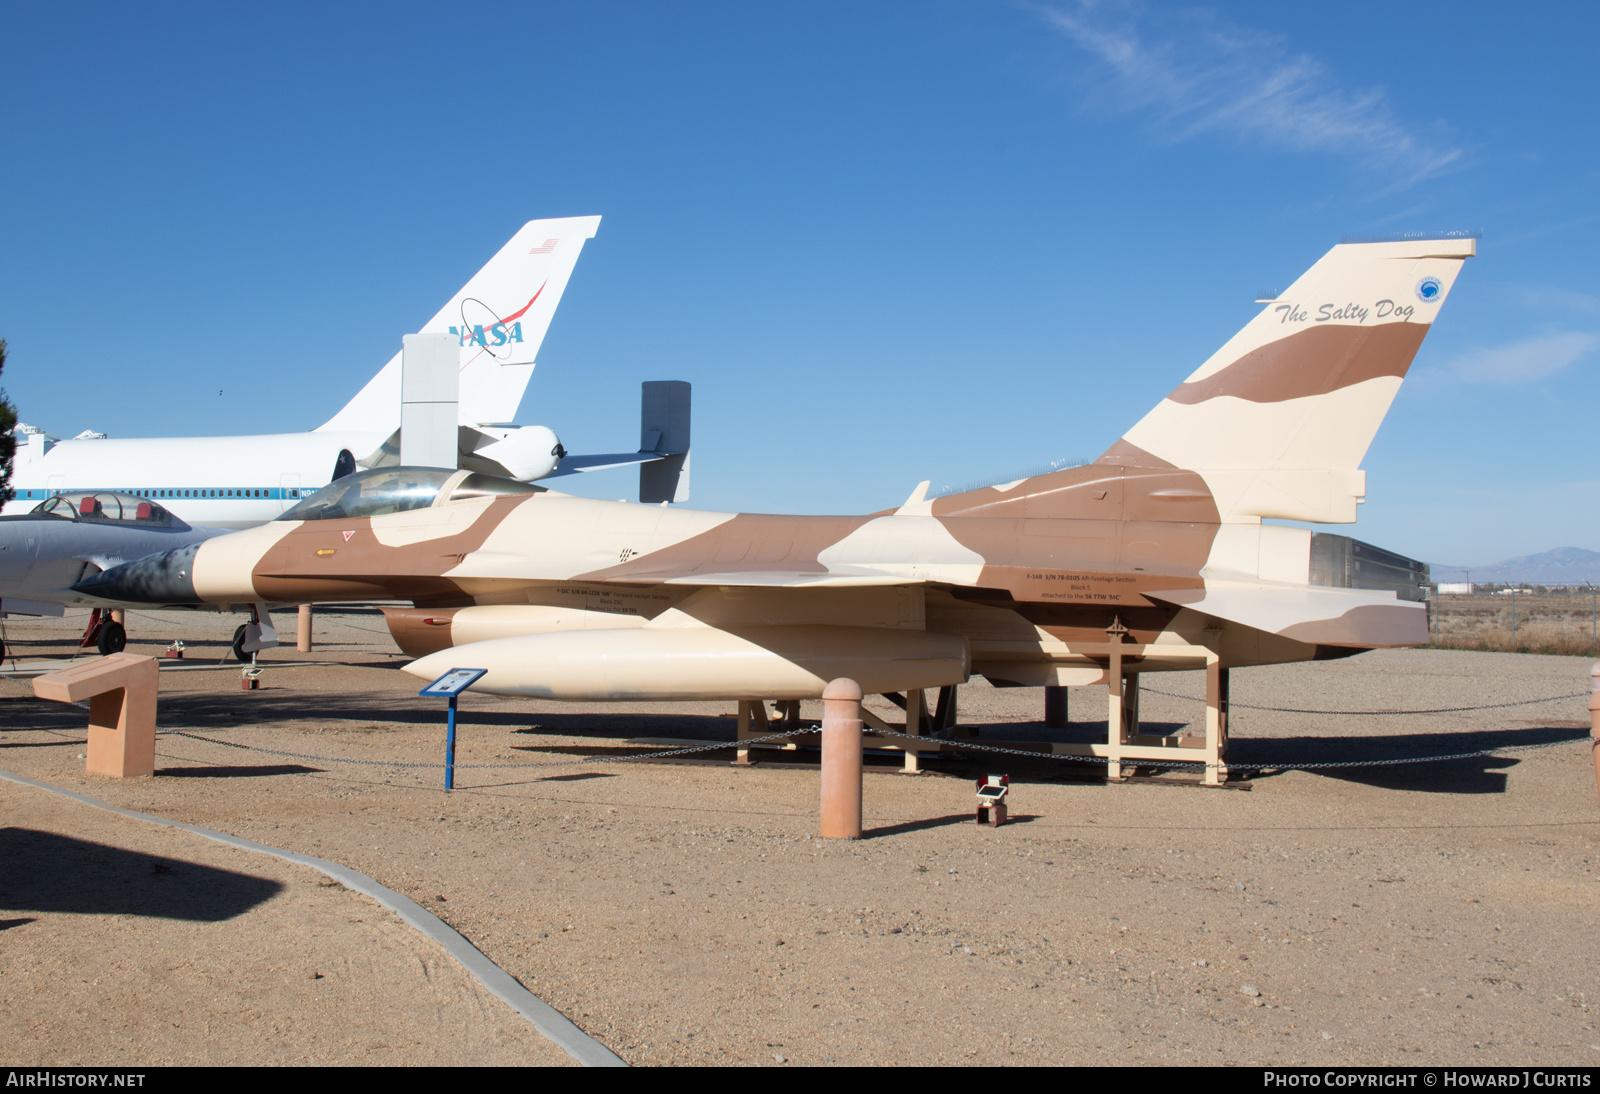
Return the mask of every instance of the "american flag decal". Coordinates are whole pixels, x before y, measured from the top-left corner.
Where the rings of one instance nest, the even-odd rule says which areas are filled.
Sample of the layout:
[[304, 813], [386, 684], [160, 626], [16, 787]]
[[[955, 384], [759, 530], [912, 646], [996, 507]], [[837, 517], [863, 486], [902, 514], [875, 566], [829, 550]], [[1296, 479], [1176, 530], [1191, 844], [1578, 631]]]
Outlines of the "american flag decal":
[[552, 252], [559, 241], [558, 237], [545, 240], [543, 244], [530, 250], [528, 254], [547, 254]]

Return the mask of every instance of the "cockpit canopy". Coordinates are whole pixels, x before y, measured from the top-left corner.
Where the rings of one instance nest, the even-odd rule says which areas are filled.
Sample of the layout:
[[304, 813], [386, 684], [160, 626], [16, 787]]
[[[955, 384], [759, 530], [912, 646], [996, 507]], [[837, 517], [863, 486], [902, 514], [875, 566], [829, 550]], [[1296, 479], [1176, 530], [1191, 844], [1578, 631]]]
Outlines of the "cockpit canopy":
[[111, 491], [80, 491], [57, 494], [45, 500], [31, 510], [32, 514], [53, 516], [81, 522], [100, 522], [117, 521], [129, 524], [157, 527], [185, 526], [163, 507], [155, 502], [135, 495]]
[[285, 521], [308, 521], [376, 516], [430, 507], [473, 498], [496, 495], [528, 495], [545, 492], [544, 488], [518, 481], [474, 472], [420, 467], [396, 467], [368, 470], [339, 479], [320, 489], [283, 513], [278, 519]]

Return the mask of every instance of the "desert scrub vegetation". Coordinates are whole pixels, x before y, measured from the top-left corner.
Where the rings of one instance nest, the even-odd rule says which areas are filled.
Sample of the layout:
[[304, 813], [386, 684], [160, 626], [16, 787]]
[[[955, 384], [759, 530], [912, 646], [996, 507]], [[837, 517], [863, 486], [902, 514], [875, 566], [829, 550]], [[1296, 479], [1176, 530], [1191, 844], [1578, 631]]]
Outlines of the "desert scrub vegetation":
[[1483, 594], [1438, 596], [1432, 605], [1432, 648], [1586, 656], [1600, 656], [1595, 637], [1600, 617], [1594, 595], [1586, 593], [1519, 593], [1514, 599], [1508, 595]]

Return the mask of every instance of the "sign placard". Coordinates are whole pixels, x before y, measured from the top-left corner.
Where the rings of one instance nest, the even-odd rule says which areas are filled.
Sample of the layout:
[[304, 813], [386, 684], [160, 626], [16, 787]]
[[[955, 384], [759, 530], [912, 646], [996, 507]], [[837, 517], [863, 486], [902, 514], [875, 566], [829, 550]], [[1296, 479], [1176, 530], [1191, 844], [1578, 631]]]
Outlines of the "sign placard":
[[453, 698], [487, 673], [487, 669], [465, 668], [453, 668], [417, 693], [424, 697]]

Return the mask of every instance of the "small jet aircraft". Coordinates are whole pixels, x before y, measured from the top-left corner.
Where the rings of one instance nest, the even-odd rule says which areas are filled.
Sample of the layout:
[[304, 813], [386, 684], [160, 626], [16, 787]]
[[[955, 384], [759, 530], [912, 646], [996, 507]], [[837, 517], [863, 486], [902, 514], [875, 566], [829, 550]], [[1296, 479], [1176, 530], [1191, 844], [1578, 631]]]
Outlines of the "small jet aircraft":
[[[19, 426], [13, 483], [15, 498], [3, 512], [23, 514], [54, 494], [111, 489], [153, 500], [192, 524], [238, 529], [270, 521], [328, 482], [361, 469], [398, 464], [402, 357], [397, 353], [336, 416], [311, 432], [269, 435], [112, 439], [91, 431], [61, 442], [32, 426]], [[511, 424], [535, 366], [535, 358], [585, 242], [597, 233], [599, 216], [530, 221], [419, 331], [454, 335], [459, 346], [459, 467], [530, 481], [556, 473], [658, 461], [682, 467], [687, 447], [602, 456], [570, 457], [548, 426]], [[667, 497], [686, 495], [686, 471], [683, 483], [666, 483]]]
[[801, 699], [818, 697], [831, 679], [850, 676], [869, 694], [954, 686], [976, 673], [999, 685], [1113, 684], [1143, 672], [1206, 667], [1209, 705], [1220, 716], [1226, 702], [1226, 668], [1339, 657], [1365, 649], [1427, 643], [1426, 565], [1343, 536], [1264, 522], [1268, 518], [1351, 524], [1366, 488], [1360, 462], [1476, 239], [1450, 237], [1337, 245], [1091, 464], [931, 499], [923, 482], [899, 508], [858, 516], [735, 514], [592, 500], [466, 472], [405, 468], [367, 472], [339, 482], [262, 527], [110, 569], [76, 587], [110, 599], [172, 604], [407, 599], [416, 606], [389, 613], [396, 641], [419, 659], [406, 670], [429, 680], [458, 665], [487, 669], [475, 691], [563, 700]]
[[[127, 641], [122, 624], [104, 617], [98, 601], [71, 589], [86, 576], [147, 555], [194, 544], [226, 534], [226, 529], [191, 527], [154, 501], [133, 495], [104, 491], [55, 494], [24, 514], [0, 516], [0, 612], [60, 616], [68, 606], [94, 608], [84, 644], [94, 644], [102, 654], [121, 652]], [[5, 657], [5, 643], [0, 640], [0, 660]]]

